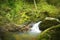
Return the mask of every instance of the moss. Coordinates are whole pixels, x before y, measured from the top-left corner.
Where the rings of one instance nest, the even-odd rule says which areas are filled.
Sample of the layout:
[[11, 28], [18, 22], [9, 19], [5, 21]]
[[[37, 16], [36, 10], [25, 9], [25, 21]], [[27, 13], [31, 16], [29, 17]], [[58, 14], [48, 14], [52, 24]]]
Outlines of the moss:
[[40, 25], [39, 29], [43, 31], [48, 28], [52, 26], [54, 26], [60, 24], [60, 22], [59, 22], [56, 20], [44, 20], [40, 23], [39, 27]]
[[53, 26], [49, 28], [44, 31], [38, 36], [38, 40], [60, 40], [60, 23], [59, 25]]

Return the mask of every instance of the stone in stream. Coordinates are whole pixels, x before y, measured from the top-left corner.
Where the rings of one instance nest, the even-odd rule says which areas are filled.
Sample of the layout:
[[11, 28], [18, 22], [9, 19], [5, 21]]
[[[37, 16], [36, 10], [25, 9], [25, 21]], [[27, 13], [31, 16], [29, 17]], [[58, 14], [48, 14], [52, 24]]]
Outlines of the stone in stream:
[[60, 40], [60, 23], [59, 25], [53, 26], [47, 29], [41, 33], [40, 34], [38, 37], [38, 40]]
[[49, 18], [47, 18], [40, 23], [39, 25], [39, 29], [43, 31], [46, 29], [52, 27], [50, 26], [54, 26], [60, 24], [60, 21], [58, 19], [47, 17]]

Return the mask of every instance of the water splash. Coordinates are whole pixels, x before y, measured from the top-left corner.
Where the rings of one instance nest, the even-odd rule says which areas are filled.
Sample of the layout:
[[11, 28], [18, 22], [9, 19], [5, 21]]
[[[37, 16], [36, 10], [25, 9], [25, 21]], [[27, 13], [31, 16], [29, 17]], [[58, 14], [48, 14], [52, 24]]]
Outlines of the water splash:
[[31, 29], [30, 33], [41, 33], [41, 30], [39, 30], [39, 25], [41, 22], [40, 20], [39, 22], [34, 24]]

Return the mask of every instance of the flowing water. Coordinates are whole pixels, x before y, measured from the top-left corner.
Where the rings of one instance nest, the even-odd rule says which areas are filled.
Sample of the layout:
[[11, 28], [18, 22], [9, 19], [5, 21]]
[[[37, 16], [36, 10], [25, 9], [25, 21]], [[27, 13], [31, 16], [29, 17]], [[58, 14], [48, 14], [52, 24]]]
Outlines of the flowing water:
[[31, 34], [36, 34], [41, 33], [41, 30], [39, 30], [39, 24], [42, 22], [40, 21], [34, 24], [29, 32]]
[[41, 30], [39, 30], [39, 24], [42, 22], [40, 21], [34, 24], [33, 25], [31, 29], [31, 30], [26, 33], [24, 33], [20, 35], [21, 37], [20, 36], [21, 40], [37, 40], [38, 35], [41, 33]]

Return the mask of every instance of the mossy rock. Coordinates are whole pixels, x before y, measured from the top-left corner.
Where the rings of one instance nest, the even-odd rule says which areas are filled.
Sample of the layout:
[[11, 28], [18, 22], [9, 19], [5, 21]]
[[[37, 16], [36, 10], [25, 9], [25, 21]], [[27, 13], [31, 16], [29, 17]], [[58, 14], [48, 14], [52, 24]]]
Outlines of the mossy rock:
[[40, 23], [39, 28], [39, 29], [43, 31], [48, 28], [52, 26], [54, 26], [60, 24], [60, 22], [56, 20], [44, 20]]
[[44, 31], [38, 36], [38, 40], [60, 40], [60, 23], [59, 25], [53, 26], [49, 28]]

